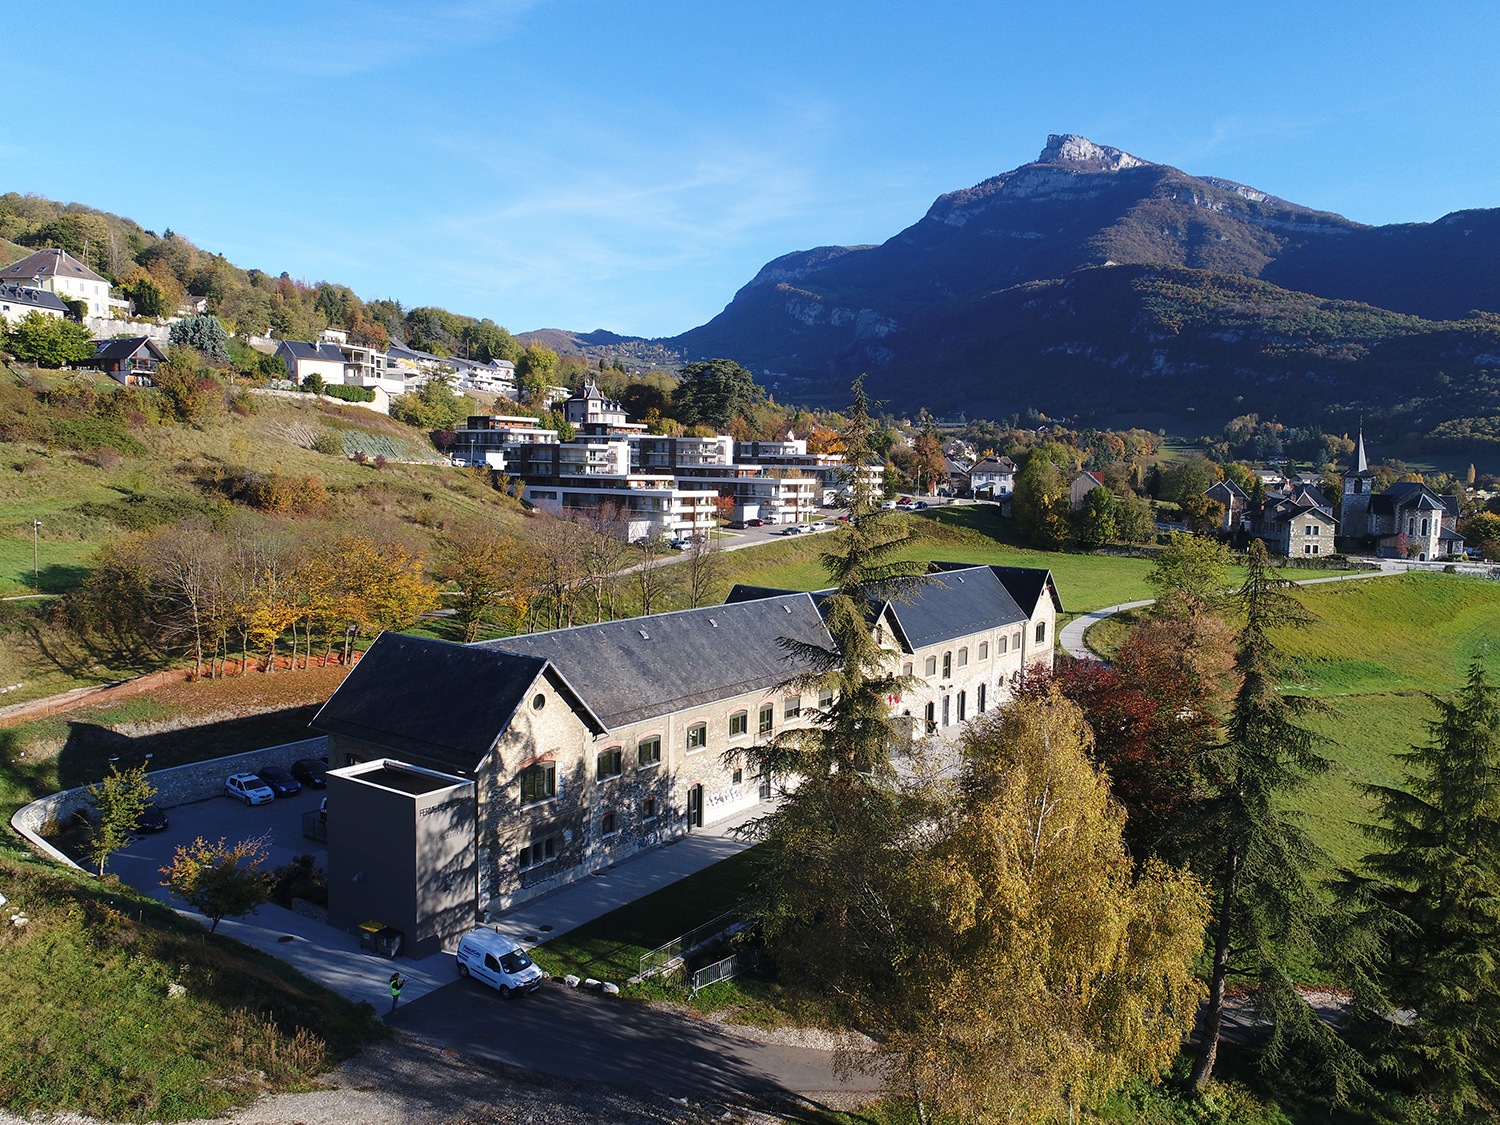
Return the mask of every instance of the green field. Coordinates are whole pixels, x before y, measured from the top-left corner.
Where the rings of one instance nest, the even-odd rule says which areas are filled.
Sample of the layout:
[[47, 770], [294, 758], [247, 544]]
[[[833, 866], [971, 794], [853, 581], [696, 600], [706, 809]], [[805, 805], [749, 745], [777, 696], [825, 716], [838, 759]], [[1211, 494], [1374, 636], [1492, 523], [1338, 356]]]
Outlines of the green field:
[[[1306, 816], [1309, 827], [1338, 863], [1353, 864], [1370, 849], [1360, 824], [1370, 821], [1374, 808], [1361, 786], [1397, 783], [1402, 779], [1397, 754], [1428, 738], [1427, 723], [1434, 715], [1426, 693], [1448, 697], [1459, 688], [1471, 659], [1484, 655], [1493, 675], [1500, 680], [1500, 583], [1479, 578], [1431, 573], [1412, 574], [1301, 587], [1297, 596], [1317, 618], [1309, 628], [1284, 632], [1279, 639], [1298, 669], [1287, 690], [1316, 699], [1321, 707], [1308, 724], [1328, 740], [1323, 752], [1335, 766], [1304, 789], [1292, 804]], [[1110, 654], [1123, 638], [1131, 618], [1122, 614], [1090, 629], [1087, 642], [1097, 651]]]
[[[1041, 552], [1004, 541], [1010, 529], [993, 506], [962, 506], [903, 518], [919, 536], [895, 557], [907, 559], [949, 561], [991, 565], [1050, 567], [1066, 611], [1073, 614], [1153, 596], [1144, 578], [1153, 565], [1150, 559], [1101, 555]], [[819, 536], [809, 536], [726, 556], [729, 581], [791, 589], [813, 590], [827, 586], [827, 578], [818, 560]]]

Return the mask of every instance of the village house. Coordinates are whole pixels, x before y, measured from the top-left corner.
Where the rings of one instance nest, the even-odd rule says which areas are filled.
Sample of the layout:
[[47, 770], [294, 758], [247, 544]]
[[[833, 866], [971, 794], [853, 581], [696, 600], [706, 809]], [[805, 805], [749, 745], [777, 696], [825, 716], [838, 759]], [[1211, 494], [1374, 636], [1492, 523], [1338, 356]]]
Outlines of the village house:
[[1222, 505], [1225, 513], [1220, 525], [1220, 530], [1230, 534], [1248, 527], [1250, 500], [1249, 495], [1233, 480], [1226, 479], [1215, 483], [1203, 494]]
[[1102, 488], [1106, 487], [1102, 476], [1096, 472], [1085, 471], [1078, 474], [1072, 481], [1070, 485], [1070, 503], [1072, 510], [1077, 511], [1084, 507], [1087, 497], [1095, 488]]
[[1267, 495], [1254, 528], [1270, 552], [1289, 558], [1321, 556], [1334, 553], [1338, 522], [1333, 515], [1332, 506], [1318, 489], [1308, 484], [1297, 484], [1286, 494], [1271, 493]]
[[1016, 467], [1010, 457], [990, 455], [973, 465], [969, 470], [970, 488], [975, 497], [986, 496], [993, 499], [1008, 498], [1013, 492]]
[[59, 297], [49, 291], [21, 284], [0, 283], [0, 330], [9, 324], [14, 324], [33, 312], [52, 318], [63, 318], [67, 312], [67, 307]]
[[124, 302], [111, 302], [109, 282], [62, 249], [53, 248], [40, 250], [0, 269], [0, 284], [13, 284], [49, 292], [61, 298], [71, 298], [87, 302], [87, 316], [105, 318], [112, 315], [112, 308]]
[[80, 365], [99, 369], [123, 384], [150, 387], [158, 366], [166, 360], [166, 352], [152, 338], [141, 336], [95, 341], [95, 352]]
[[[787, 637], [829, 649], [833, 643], [819, 612], [821, 595], [737, 587], [726, 604], [515, 637], [467, 646], [390, 633], [380, 636], [312, 722], [330, 740], [329, 908], [331, 920], [350, 929], [369, 919], [407, 918], [417, 953], [492, 914], [598, 872], [622, 858], [751, 810], [773, 794], [737, 753], [806, 724], [832, 700], [810, 698], [785, 686], [801, 669], [780, 642]], [[932, 576], [910, 599], [882, 604], [871, 625], [895, 672], [920, 678], [921, 686], [888, 704], [915, 734], [951, 738], [969, 720], [1003, 702], [1029, 667], [1050, 667], [1059, 599], [1048, 570], [936, 563]], [[391, 816], [339, 820], [339, 799], [359, 784], [375, 784]], [[413, 869], [410, 857], [437, 846], [442, 870]], [[342, 776], [350, 765], [373, 771], [372, 777]], [[431, 818], [410, 801], [434, 801]], [[379, 870], [376, 856], [400, 856]]]

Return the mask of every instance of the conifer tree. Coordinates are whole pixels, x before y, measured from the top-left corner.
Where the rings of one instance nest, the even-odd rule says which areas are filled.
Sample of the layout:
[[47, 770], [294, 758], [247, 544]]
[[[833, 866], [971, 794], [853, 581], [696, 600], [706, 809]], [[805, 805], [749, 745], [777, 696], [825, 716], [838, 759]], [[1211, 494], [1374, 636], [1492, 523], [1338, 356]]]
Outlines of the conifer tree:
[[1383, 849], [1365, 856], [1360, 874], [1346, 873], [1339, 895], [1352, 914], [1352, 925], [1345, 941], [1363, 1044], [1374, 1067], [1416, 1090], [1434, 1118], [1447, 1121], [1494, 1120], [1500, 1113], [1500, 690], [1489, 682], [1477, 657], [1459, 694], [1453, 700], [1432, 699], [1439, 715], [1430, 723], [1431, 741], [1404, 754], [1405, 787], [1368, 787], [1381, 812], [1380, 822], [1366, 830]]
[[1222, 745], [1204, 755], [1200, 780], [1204, 793], [1203, 804], [1190, 815], [1195, 841], [1194, 871], [1211, 886], [1214, 913], [1209, 932], [1210, 971], [1208, 1003], [1192, 1074], [1193, 1087], [1201, 1090], [1213, 1075], [1230, 978], [1247, 981], [1258, 1013], [1272, 1021], [1272, 1032], [1263, 1060], [1268, 1067], [1283, 1060], [1292, 1041], [1317, 1048], [1303, 1057], [1324, 1070], [1322, 1077], [1338, 1097], [1352, 1077], [1350, 1054], [1314, 1013], [1294, 985], [1292, 971], [1299, 956], [1317, 948], [1324, 923], [1315, 879], [1325, 855], [1286, 808], [1287, 799], [1330, 764], [1319, 752], [1320, 739], [1298, 721], [1310, 704], [1280, 690], [1289, 665], [1273, 639], [1274, 630], [1310, 624], [1311, 616], [1285, 587], [1292, 586], [1271, 567], [1263, 542], [1255, 540], [1247, 553], [1245, 582], [1232, 599], [1243, 622], [1236, 639], [1235, 669], [1239, 682]]

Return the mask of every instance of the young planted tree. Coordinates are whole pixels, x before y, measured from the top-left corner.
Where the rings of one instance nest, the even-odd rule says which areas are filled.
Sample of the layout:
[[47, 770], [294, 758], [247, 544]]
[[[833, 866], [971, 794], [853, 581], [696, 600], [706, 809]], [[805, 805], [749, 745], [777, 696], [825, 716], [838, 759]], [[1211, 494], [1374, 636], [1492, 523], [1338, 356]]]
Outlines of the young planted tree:
[[1231, 555], [1227, 546], [1216, 540], [1174, 531], [1166, 545], [1158, 554], [1146, 581], [1158, 592], [1152, 615], [1160, 617], [1174, 617], [1206, 612], [1217, 612], [1230, 588]]
[[634, 573], [636, 588], [640, 598], [642, 615], [651, 615], [654, 607], [659, 605], [671, 583], [671, 571], [664, 566], [668, 549], [659, 532], [653, 531], [651, 535], [634, 543]]
[[269, 856], [270, 841], [266, 838], [252, 838], [229, 845], [223, 837], [213, 843], [197, 836], [191, 844], [179, 845], [170, 864], [159, 869], [164, 878], [159, 883], [210, 919], [212, 933], [224, 917], [237, 917], [254, 912], [269, 899], [271, 879], [262, 869]]
[[1307, 625], [1311, 618], [1272, 567], [1263, 543], [1256, 539], [1247, 553], [1245, 582], [1232, 599], [1243, 623], [1236, 637], [1235, 673], [1240, 679], [1222, 744], [1200, 757], [1201, 805], [1191, 813], [1193, 869], [1211, 886], [1213, 913], [1209, 939], [1210, 965], [1209, 997], [1192, 1074], [1193, 1087], [1202, 1090], [1213, 1074], [1231, 978], [1246, 982], [1258, 1011], [1273, 1023], [1264, 1064], [1283, 1063], [1291, 1041], [1311, 1049], [1303, 1059], [1322, 1068], [1325, 1087], [1339, 1097], [1355, 1075], [1355, 1061], [1333, 1032], [1321, 1023], [1294, 984], [1294, 965], [1319, 947], [1325, 922], [1316, 876], [1325, 856], [1285, 806], [1309, 780], [1330, 765], [1318, 752], [1321, 739], [1299, 722], [1309, 703], [1283, 693], [1280, 682], [1289, 665], [1274, 640], [1276, 630]]
[[517, 541], [484, 527], [466, 527], [450, 534], [444, 541], [441, 576], [457, 588], [457, 596], [450, 601], [465, 644], [474, 642], [481, 626], [509, 617], [507, 624], [514, 624], [515, 610], [525, 602], [524, 588], [533, 581], [530, 552], [523, 550]]
[[1415, 1090], [1431, 1121], [1494, 1121], [1500, 1114], [1500, 690], [1489, 682], [1477, 657], [1455, 699], [1432, 699], [1439, 716], [1430, 723], [1431, 741], [1404, 754], [1406, 774], [1404, 787], [1369, 787], [1382, 815], [1367, 831], [1383, 848], [1365, 857], [1359, 873], [1346, 873], [1339, 889], [1354, 922], [1343, 944], [1353, 980], [1367, 1058], [1399, 1086]]
[[109, 774], [99, 782], [89, 787], [87, 794], [95, 810], [87, 853], [102, 877], [109, 857], [129, 843], [140, 816], [155, 797], [157, 789], [147, 780], [145, 766], [131, 768], [122, 772], [112, 765]]

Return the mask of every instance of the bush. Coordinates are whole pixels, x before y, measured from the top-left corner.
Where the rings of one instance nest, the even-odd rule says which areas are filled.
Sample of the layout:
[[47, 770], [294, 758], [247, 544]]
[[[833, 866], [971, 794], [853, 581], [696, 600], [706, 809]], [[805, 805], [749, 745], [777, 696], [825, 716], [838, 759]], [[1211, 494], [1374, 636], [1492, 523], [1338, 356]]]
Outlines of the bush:
[[312, 449], [317, 452], [328, 455], [342, 455], [344, 448], [342, 439], [339, 435], [331, 431], [325, 431], [316, 437], [312, 444]]
[[327, 396], [349, 402], [370, 402], [375, 400], [375, 393], [373, 389], [363, 387], [335, 384], [324, 386], [322, 393]]
[[295, 897], [326, 907], [328, 900], [326, 874], [317, 867], [315, 857], [311, 855], [300, 855], [292, 863], [276, 869], [272, 876], [271, 900], [285, 907], [290, 907]]

